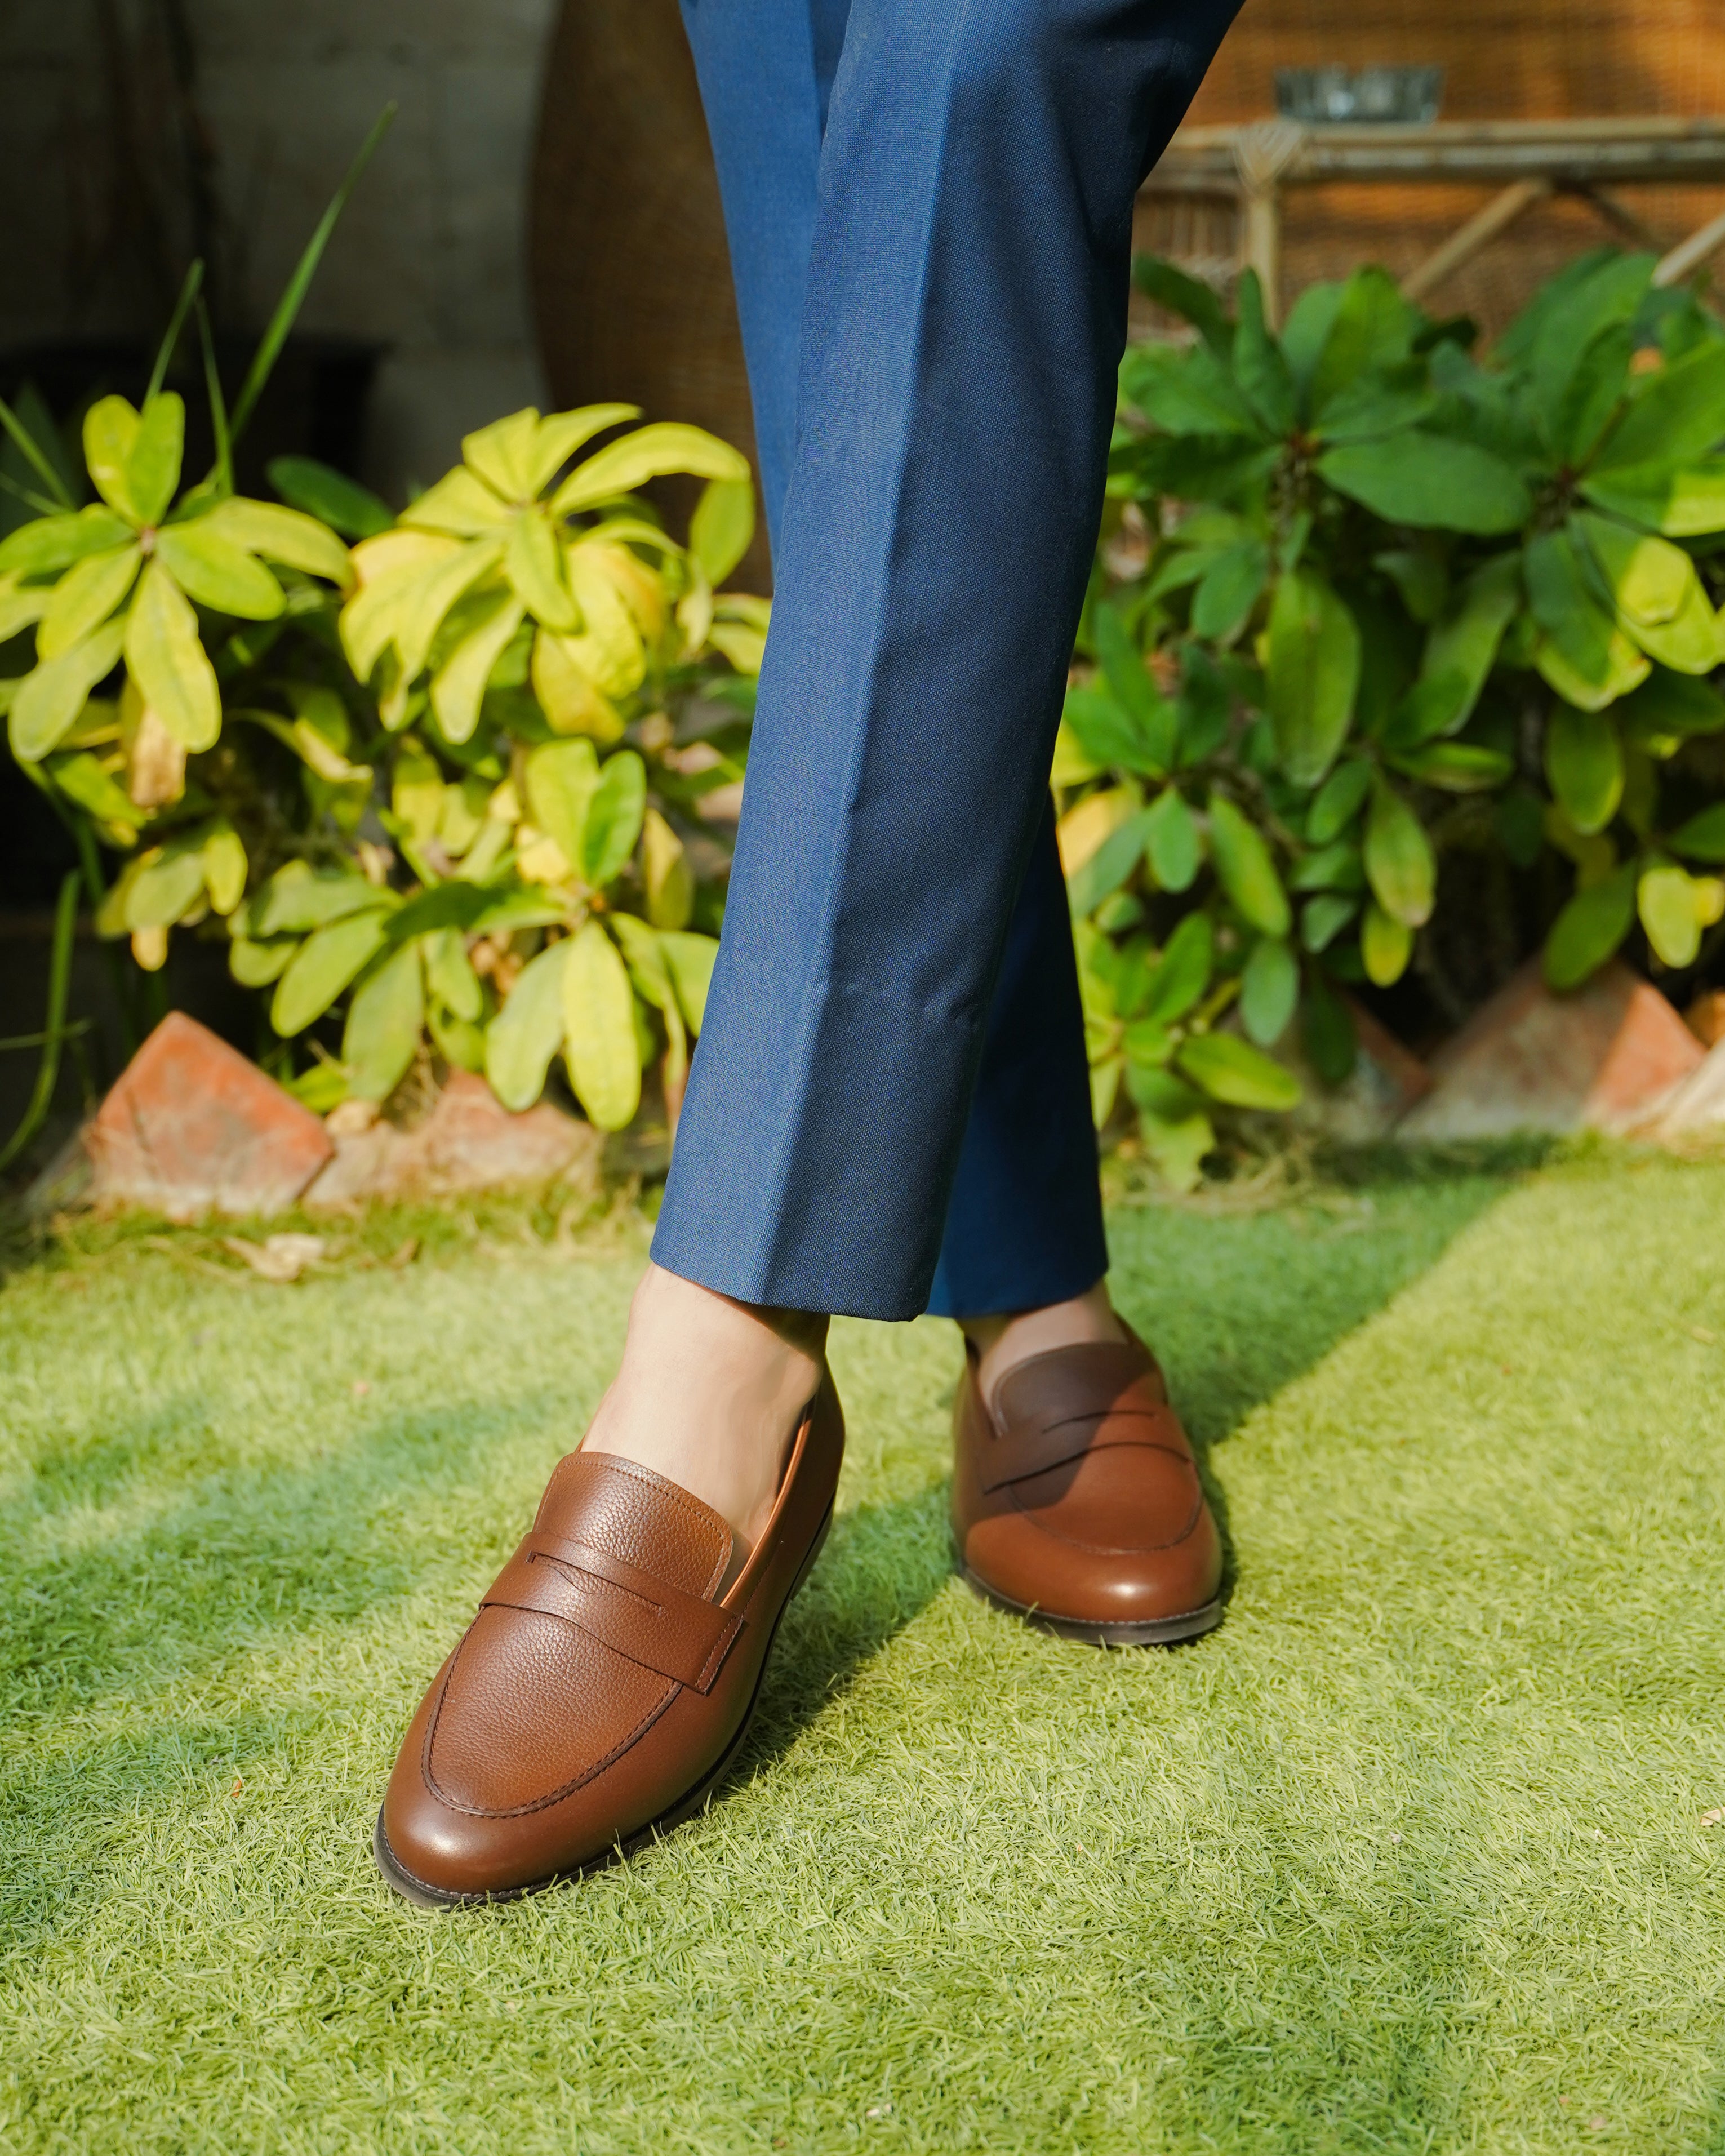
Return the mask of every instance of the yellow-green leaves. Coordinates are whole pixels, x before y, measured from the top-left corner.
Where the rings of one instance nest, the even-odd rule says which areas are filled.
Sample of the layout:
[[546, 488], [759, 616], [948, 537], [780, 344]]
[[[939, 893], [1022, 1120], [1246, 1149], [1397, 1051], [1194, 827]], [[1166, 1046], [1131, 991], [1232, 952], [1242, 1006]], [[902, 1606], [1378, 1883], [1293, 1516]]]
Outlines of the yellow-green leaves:
[[660, 422], [645, 427], [605, 447], [576, 469], [552, 495], [552, 506], [557, 516], [566, 516], [635, 490], [654, 478], [682, 472], [710, 479], [740, 480], [749, 477], [748, 462], [738, 451], [701, 429], [680, 423]]
[[1363, 855], [1366, 875], [1379, 906], [1389, 917], [1410, 929], [1422, 926], [1430, 917], [1435, 903], [1436, 867], [1430, 841], [1412, 808], [1389, 783], [1380, 778], [1374, 781], [1366, 828]]
[[1621, 624], [1640, 649], [1675, 671], [1695, 675], [1709, 673], [1722, 658], [1719, 624], [1689, 554], [1662, 538], [1635, 531], [1607, 518], [1583, 513], [1576, 521], [1613, 595]]
[[1352, 721], [1361, 670], [1360, 635], [1352, 613], [1324, 578], [1313, 571], [1298, 570], [1285, 574], [1276, 587], [1269, 615], [1266, 678], [1268, 702], [1283, 769], [1296, 784], [1312, 785], [1321, 780], [1342, 747]]
[[719, 947], [716, 938], [685, 931], [660, 933], [660, 944], [682, 1013], [691, 1033], [698, 1034], [702, 1029], [711, 977]]
[[1569, 531], [1545, 532], [1528, 541], [1523, 551], [1523, 568], [1531, 611], [1543, 634], [1534, 658], [1539, 671], [1562, 698], [1581, 710], [1599, 711], [1638, 685], [1650, 672], [1649, 660], [1630, 639], [1598, 593], [1592, 573]]
[[393, 1091], [408, 1070], [418, 1049], [425, 1016], [420, 947], [416, 940], [389, 953], [361, 983], [350, 1004], [343, 1034], [342, 1060], [347, 1068], [350, 1095], [359, 1099], [381, 1102]]
[[534, 957], [519, 976], [501, 1012], [486, 1029], [485, 1070], [494, 1091], [506, 1107], [519, 1112], [531, 1106], [542, 1091], [550, 1062], [564, 1038], [566, 1028], [562, 997], [562, 973], [571, 946], [566, 939], [553, 944]]
[[83, 437], [90, 477], [105, 501], [135, 527], [153, 527], [165, 516], [177, 488], [183, 448], [184, 414], [182, 399], [172, 392], [150, 398], [141, 415], [125, 398], [113, 395], [100, 399], [85, 415]]
[[554, 842], [572, 871], [589, 888], [598, 889], [614, 879], [633, 853], [641, 831], [645, 804], [645, 772], [639, 756], [629, 749], [610, 757], [601, 772], [592, 742], [580, 739], [547, 744], [531, 752], [526, 765], [529, 803], [536, 824]]
[[46, 601], [38, 627], [37, 650], [39, 660], [52, 660], [73, 648], [107, 620], [130, 593], [141, 565], [141, 555], [136, 543], [115, 551], [87, 557], [67, 571]]
[[123, 621], [111, 621], [54, 658], [40, 662], [19, 684], [13, 698], [8, 722], [12, 747], [22, 762], [36, 762], [58, 745], [76, 721], [90, 695], [119, 660], [126, 631]]
[[290, 507], [234, 496], [218, 504], [195, 521], [197, 526], [243, 551], [327, 581], [345, 590], [354, 582], [354, 563], [347, 548], [333, 532], [309, 516]]
[[1230, 901], [1248, 924], [1271, 937], [1285, 937], [1291, 923], [1288, 901], [1266, 842], [1251, 822], [1225, 796], [1217, 793], [1209, 798], [1209, 822], [1211, 850], [1219, 880]]
[[1702, 930], [1717, 921], [1725, 909], [1725, 884], [1713, 877], [1695, 877], [1673, 863], [1656, 860], [1642, 871], [1636, 887], [1636, 907], [1651, 944], [1661, 960], [1668, 967], [1681, 969], [1693, 963], [1697, 954]]
[[1561, 705], [1553, 712], [1547, 727], [1544, 757], [1546, 773], [1555, 798], [1578, 832], [1586, 835], [1603, 830], [1615, 816], [1624, 792], [1625, 772], [1622, 749], [1615, 724], [1607, 713], [1579, 711]]
[[1180, 1070], [1213, 1098], [1241, 1108], [1285, 1111], [1298, 1104], [1302, 1089], [1291, 1071], [1245, 1040], [1233, 1034], [1212, 1033], [1192, 1037], [1181, 1047], [1177, 1059]]
[[221, 721], [220, 695], [214, 672], [199, 639], [196, 613], [162, 563], [152, 562], [145, 570], [126, 622], [124, 648], [127, 667], [146, 705], [156, 711], [170, 733], [192, 753], [211, 748], [218, 737]]
[[655, 928], [675, 931], [685, 927], [693, 907], [694, 879], [683, 843], [657, 809], [645, 809], [643, 825], [643, 865], [649, 918]]
[[204, 519], [163, 528], [157, 536], [157, 557], [183, 593], [194, 601], [220, 612], [246, 619], [269, 620], [281, 613], [285, 600], [279, 583], [263, 564]]
[[705, 574], [710, 586], [716, 589], [740, 563], [753, 537], [756, 515], [752, 480], [746, 475], [736, 479], [713, 479], [705, 489], [692, 516], [690, 528], [690, 551]]
[[1360, 939], [1361, 957], [1368, 978], [1378, 987], [1389, 987], [1402, 976], [1412, 956], [1413, 932], [1405, 922], [1389, 915], [1374, 901], [1367, 905], [1362, 921]]
[[288, 1037], [300, 1032], [326, 1012], [382, 947], [387, 932], [386, 910], [374, 906], [352, 913], [316, 930], [298, 949], [280, 979], [271, 1006], [271, 1022], [277, 1033]]
[[524, 612], [521, 601], [506, 594], [495, 602], [487, 615], [458, 643], [433, 680], [431, 688], [432, 709], [445, 739], [458, 745], [470, 739], [478, 724], [484, 694], [490, 675], [522, 621]]
[[598, 924], [590, 921], [570, 941], [562, 981], [566, 1056], [572, 1086], [591, 1121], [601, 1130], [619, 1130], [631, 1120], [639, 1102], [640, 1054], [636, 1031], [634, 992], [622, 957]]
[[521, 601], [544, 626], [559, 631], [574, 632], [580, 626], [580, 616], [565, 578], [560, 547], [549, 516], [536, 506], [521, 515], [511, 532], [505, 557], [505, 572]]

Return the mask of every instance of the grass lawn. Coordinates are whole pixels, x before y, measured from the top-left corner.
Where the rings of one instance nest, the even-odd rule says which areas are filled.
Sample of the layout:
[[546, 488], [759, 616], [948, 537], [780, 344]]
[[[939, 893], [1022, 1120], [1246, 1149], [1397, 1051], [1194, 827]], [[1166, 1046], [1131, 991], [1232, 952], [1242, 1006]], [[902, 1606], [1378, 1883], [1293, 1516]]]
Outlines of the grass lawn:
[[1725, 1799], [1725, 1168], [1614, 1159], [1330, 1193], [1248, 1217], [1137, 1209], [1114, 1218], [1117, 1297], [1164, 1353], [1227, 1522], [1234, 1587], [1224, 1627], [1187, 1649], [1105, 1654], [1034, 1635], [975, 1601], [951, 1575], [943, 1516], [951, 1329], [842, 1325], [834, 1354], [854, 1434], [839, 1526], [785, 1629], [743, 1772], [711, 1811], [643, 1859], [572, 1891], [480, 1916], [427, 1917], [393, 1899], [371, 1867], [371, 1819], [403, 1722], [608, 1377], [641, 1245], [632, 1227], [572, 1250], [499, 1226], [285, 1288], [232, 1274], [206, 1238], [108, 1236], [14, 1271], [0, 1289], [0, 2138], [4, 2150], [544, 2152], [909, 2149], [1147, 2152], [1725, 2151], [1725, 1825], [1702, 1823]]

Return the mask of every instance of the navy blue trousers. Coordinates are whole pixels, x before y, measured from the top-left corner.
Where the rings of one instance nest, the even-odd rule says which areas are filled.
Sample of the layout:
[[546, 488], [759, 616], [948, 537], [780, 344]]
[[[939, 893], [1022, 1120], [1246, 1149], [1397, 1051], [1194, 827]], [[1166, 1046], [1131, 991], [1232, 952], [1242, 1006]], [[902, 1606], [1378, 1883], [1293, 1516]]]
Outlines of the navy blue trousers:
[[1033, 1308], [1082, 1291], [1106, 1270], [1076, 971], [1047, 788], [1052, 746], [1097, 529], [1125, 326], [1132, 201], [1233, 18], [1234, 0], [683, 0], [723, 197], [775, 557], [775, 598], [721, 942], [652, 1255], [665, 1269], [750, 1302], [890, 1319]]

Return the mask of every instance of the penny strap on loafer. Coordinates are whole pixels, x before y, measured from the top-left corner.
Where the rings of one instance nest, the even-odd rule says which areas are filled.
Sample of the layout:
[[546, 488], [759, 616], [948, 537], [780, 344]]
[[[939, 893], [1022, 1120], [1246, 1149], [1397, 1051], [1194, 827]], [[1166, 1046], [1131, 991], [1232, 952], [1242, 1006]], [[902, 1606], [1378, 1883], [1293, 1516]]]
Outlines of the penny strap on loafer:
[[1185, 1441], [1176, 1414], [1168, 1404], [1128, 1400], [1034, 1424], [1011, 1424], [991, 1437], [982, 1467], [982, 1488], [988, 1496], [1014, 1483], [1067, 1464], [1102, 1445], [1158, 1445], [1185, 1455]]
[[501, 1606], [560, 1617], [639, 1665], [704, 1695], [709, 1691], [744, 1625], [742, 1616], [681, 1589], [590, 1543], [534, 1532], [527, 1536], [485, 1597], [481, 1607]]

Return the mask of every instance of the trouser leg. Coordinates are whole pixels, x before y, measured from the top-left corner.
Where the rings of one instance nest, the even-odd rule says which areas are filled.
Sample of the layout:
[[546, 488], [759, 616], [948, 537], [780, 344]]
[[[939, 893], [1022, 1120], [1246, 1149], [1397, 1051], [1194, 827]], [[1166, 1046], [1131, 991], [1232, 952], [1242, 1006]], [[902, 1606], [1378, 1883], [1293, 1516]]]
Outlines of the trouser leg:
[[778, 542], [776, 605], [723, 942], [654, 1255], [671, 1270], [744, 1299], [894, 1318], [912, 1315], [927, 1301], [977, 1076], [991, 1045], [990, 1003], [1045, 812], [1048, 759], [1097, 520], [1124, 317], [1132, 199], [1142, 172], [1177, 121], [1232, 13], [1232, 0], [855, 0], [834, 88], [819, 172], [799, 362], [798, 429]]

